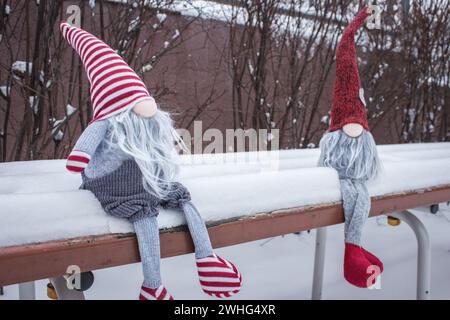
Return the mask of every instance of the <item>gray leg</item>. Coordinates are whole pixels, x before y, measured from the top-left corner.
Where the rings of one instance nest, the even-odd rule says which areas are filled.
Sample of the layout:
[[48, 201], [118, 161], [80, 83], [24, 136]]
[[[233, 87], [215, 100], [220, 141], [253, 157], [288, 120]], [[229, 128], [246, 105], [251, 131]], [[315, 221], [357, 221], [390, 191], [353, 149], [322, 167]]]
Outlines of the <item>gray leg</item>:
[[312, 300], [320, 300], [322, 297], [322, 292], [324, 269], [325, 257], [326, 241], [327, 231], [325, 227], [316, 230], [316, 241], [314, 263], [314, 269], [312, 289]]
[[34, 300], [36, 299], [35, 292], [35, 282], [33, 281], [29, 282], [21, 283], [19, 285], [19, 299], [22, 300]]
[[66, 279], [62, 276], [58, 277], [50, 278], [49, 280], [52, 284], [54, 287], [59, 300], [85, 300], [84, 293], [81, 291], [74, 290], [68, 288]]
[[144, 278], [144, 285], [149, 288], [158, 288], [162, 283], [160, 269], [160, 262], [161, 258], [160, 253], [160, 240], [159, 229], [156, 217], [151, 216], [147, 216], [133, 222], [134, 228], [137, 236]]
[[371, 206], [370, 197], [365, 182], [348, 179], [340, 179], [340, 183], [342, 196], [343, 206], [345, 218], [345, 242], [351, 243], [359, 246], [361, 242], [362, 232], [370, 210], [370, 204]]
[[189, 230], [194, 243], [195, 249], [195, 257], [199, 259], [206, 257], [213, 254], [213, 250], [205, 223], [193, 203], [190, 201], [182, 204], [182, 209], [185, 215]]
[[429, 235], [423, 223], [413, 214], [407, 211], [391, 214], [393, 216], [407, 223], [413, 230], [417, 239], [418, 245], [417, 275], [417, 300], [426, 300], [430, 299], [431, 268], [431, 252]]

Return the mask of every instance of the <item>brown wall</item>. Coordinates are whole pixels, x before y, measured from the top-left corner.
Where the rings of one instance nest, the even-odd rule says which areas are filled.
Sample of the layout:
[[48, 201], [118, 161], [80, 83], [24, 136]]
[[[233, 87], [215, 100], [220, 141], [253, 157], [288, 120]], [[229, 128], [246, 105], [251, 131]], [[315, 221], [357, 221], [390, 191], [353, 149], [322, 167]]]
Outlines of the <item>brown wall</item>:
[[[0, 133], [7, 131], [0, 139], [0, 160], [5, 161], [28, 159], [60, 158], [67, 155], [81, 131], [89, 123], [90, 113], [88, 84], [78, 57], [58, 32], [58, 23], [66, 17], [65, 10], [69, 4], [79, 4], [83, 10], [82, 26], [117, 49], [123, 31], [130, 22], [131, 16], [123, 16], [124, 6], [98, 0], [94, 11], [84, 1], [47, 2], [44, 10], [39, 8], [34, 1], [14, 1], [9, 16], [4, 15], [0, 24], [3, 38], [0, 47], [1, 66], [0, 85], [10, 84], [13, 88], [10, 97], [0, 97]], [[233, 118], [233, 83], [231, 75], [229, 45], [230, 25], [222, 22], [189, 18], [169, 11], [164, 26], [155, 31], [149, 27], [156, 22], [155, 11], [149, 10], [132, 47], [125, 51], [124, 57], [137, 71], [154, 55], [162, 52], [164, 42], [171, 38], [175, 29], [180, 29], [181, 37], [173, 43], [173, 48], [164, 53], [152, 70], [142, 75], [146, 84], [163, 109], [172, 111], [179, 127], [191, 129], [194, 120], [203, 120], [203, 129], [214, 127], [222, 130], [236, 127]], [[416, 62], [405, 52], [386, 48], [358, 55], [367, 62], [360, 64], [360, 72], [367, 99], [371, 96], [376, 100], [369, 104], [369, 116], [382, 110], [384, 114], [368, 118], [378, 143], [394, 143], [410, 141], [423, 141], [448, 140], [447, 129], [449, 110], [448, 87], [424, 84], [425, 88], [415, 87], [415, 79], [427, 73], [427, 62]], [[325, 67], [319, 63], [307, 62], [308, 78], [302, 84], [313, 83], [308, 92], [302, 91], [302, 97], [309, 97], [303, 117], [313, 117], [311, 129], [304, 134], [308, 141], [317, 144], [327, 126], [319, 122], [329, 109], [334, 78], [334, 63], [325, 79], [321, 80], [316, 77]], [[411, 104], [417, 106], [423, 114], [414, 125], [420, 128], [427, 123], [428, 111], [434, 110], [434, 132], [425, 136], [416, 132], [408, 139], [402, 139], [402, 127]], [[53, 139], [51, 118], [62, 119], [65, 114], [65, 107], [68, 102], [79, 109], [60, 129], [64, 134], [63, 140]], [[12, 77], [11, 64], [18, 60], [34, 61], [33, 76]], [[281, 147], [300, 147], [292, 135], [293, 129], [285, 126]], [[273, 119], [277, 123], [286, 111], [281, 103], [286, 97], [284, 93], [272, 101], [280, 108], [274, 110]], [[323, 91], [319, 94], [318, 109], [312, 112], [312, 103], [318, 81], [325, 81]], [[40, 112], [34, 115], [28, 102], [31, 95], [41, 96]], [[36, 78], [39, 70], [45, 70], [45, 81], [52, 79], [52, 87], [44, 88]], [[390, 64], [381, 79], [374, 81], [374, 76], [380, 63]], [[385, 41], [385, 36], [376, 31], [371, 33], [371, 41]], [[320, 48], [315, 59], [325, 59], [326, 48]], [[149, 44], [138, 54], [133, 54], [145, 39]], [[269, 72], [265, 85], [269, 88], [275, 76]], [[286, 89], [290, 84], [286, 76], [280, 83]], [[283, 64], [283, 73], [289, 72], [289, 65]], [[248, 110], [251, 114], [256, 106], [248, 104]], [[340, 32], [337, 25], [333, 25], [331, 29]], [[249, 97], [254, 98], [254, 93], [249, 88]], [[411, 85], [404, 86], [409, 81]]]

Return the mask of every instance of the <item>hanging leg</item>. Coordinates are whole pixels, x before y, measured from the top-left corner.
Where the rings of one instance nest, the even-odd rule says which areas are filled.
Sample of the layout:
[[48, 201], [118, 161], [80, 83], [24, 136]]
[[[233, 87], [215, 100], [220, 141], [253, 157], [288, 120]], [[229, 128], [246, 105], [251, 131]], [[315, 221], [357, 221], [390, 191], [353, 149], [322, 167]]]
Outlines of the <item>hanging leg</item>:
[[160, 262], [161, 258], [160, 253], [160, 247], [159, 228], [157, 222], [156, 216], [145, 216], [132, 222], [137, 236], [144, 278], [144, 282], [141, 288], [139, 299], [142, 300], [173, 300], [173, 298], [162, 284], [160, 270]]
[[158, 224], [155, 216], [145, 216], [144, 217], [133, 222], [133, 225], [137, 236], [140, 254], [144, 277], [144, 286], [151, 288], [156, 288], [162, 285], [160, 271], [160, 241]]
[[196, 263], [201, 287], [205, 293], [211, 296], [222, 298], [229, 297], [239, 292], [242, 285], [242, 278], [237, 268], [229, 261], [216, 255], [213, 250], [205, 224], [202, 218], [191, 201], [182, 203], [182, 209], [186, 217], [187, 222], [195, 247], [195, 251]]
[[416, 294], [417, 300], [426, 300], [430, 299], [431, 275], [431, 249], [429, 235], [423, 223], [413, 214], [407, 211], [395, 213], [391, 214], [391, 215], [407, 223], [411, 228], [415, 234], [418, 244], [417, 276], [417, 292]]
[[321, 300], [322, 296], [323, 281], [325, 260], [327, 230], [324, 226], [323, 228], [316, 229], [316, 243], [315, 247], [314, 268], [312, 290], [312, 295], [311, 300]]
[[195, 207], [191, 201], [183, 203], [182, 208], [185, 215], [189, 230], [194, 243], [195, 249], [195, 256], [197, 259], [202, 258], [209, 256], [213, 254], [213, 250], [205, 223]]

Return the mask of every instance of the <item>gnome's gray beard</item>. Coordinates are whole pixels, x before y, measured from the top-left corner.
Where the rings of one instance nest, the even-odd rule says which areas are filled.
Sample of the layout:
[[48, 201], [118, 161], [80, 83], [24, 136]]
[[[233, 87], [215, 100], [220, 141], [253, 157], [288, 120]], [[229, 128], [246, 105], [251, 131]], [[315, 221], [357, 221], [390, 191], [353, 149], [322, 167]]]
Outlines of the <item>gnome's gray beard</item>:
[[350, 137], [341, 130], [327, 133], [322, 137], [320, 144], [320, 151], [319, 166], [335, 168], [339, 175], [345, 219], [345, 241], [360, 246], [362, 234], [362, 230], [370, 210], [370, 196], [366, 184], [367, 180], [375, 178], [381, 168], [381, 164], [379, 159], [375, 142], [370, 132], [364, 130], [362, 134], [356, 138]]
[[381, 167], [375, 142], [370, 132], [363, 130], [362, 134], [356, 138], [350, 137], [341, 130], [326, 133], [322, 138], [319, 145], [320, 151], [319, 166], [327, 167], [331, 167], [337, 170], [340, 178], [346, 178], [360, 180], [369, 180], [375, 178]]
[[175, 141], [179, 141], [179, 137], [174, 128], [173, 121], [168, 113], [158, 110], [153, 117], [145, 118], [137, 115], [130, 110], [109, 119], [110, 125], [110, 132], [108, 136], [108, 142], [118, 146], [125, 153], [133, 157], [142, 172], [144, 189], [161, 199], [165, 199], [168, 195], [170, 189], [179, 169], [179, 157], [175, 145]]

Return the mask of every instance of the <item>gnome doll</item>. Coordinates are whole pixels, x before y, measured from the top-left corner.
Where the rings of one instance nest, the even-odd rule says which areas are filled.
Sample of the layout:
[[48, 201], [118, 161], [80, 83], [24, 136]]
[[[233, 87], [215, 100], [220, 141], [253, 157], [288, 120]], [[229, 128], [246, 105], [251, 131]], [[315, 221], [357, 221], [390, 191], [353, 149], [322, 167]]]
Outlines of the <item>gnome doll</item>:
[[195, 246], [195, 254], [197, 269], [201, 287], [206, 294], [221, 298], [230, 296], [240, 291], [242, 280], [241, 275], [233, 264], [214, 253], [205, 224], [191, 200], [188, 190], [181, 184], [175, 181], [178, 170], [178, 155], [175, 142], [180, 140], [175, 130], [169, 114], [158, 109], [154, 99], [149, 93], [141, 79], [114, 50], [90, 33], [63, 22], [60, 29], [64, 37], [80, 56], [86, 71], [90, 84], [90, 91], [93, 110], [93, 119], [78, 140], [67, 160], [67, 170], [82, 174], [82, 189], [89, 190], [94, 194], [107, 214], [117, 217], [128, 219], [133, 225], [137, 236], [142, 264], [144, 279], [139, 296], [140, 300], [168, 300], [173, 299], [162, 283], [160, 272], [160, 244], [157, 217], [160, 207], [177, 209], [184, 214]]
[[345, 219], [345, 240], [344, 277], [350, 283], [358, 287], [365, 288], [373, 284], [369, 280], [374, 272], [382, 273], [383, 265], [378, 258], [361, 246], [361, 238], [364, 225], [369, 213], [371, 204], [366, 182], [375, 178], [380, 168], [380, 164], [374, 139], [369, 130], [366, 113], [365, 102], [358, 71], [355, 43], [354, 39], [357, 29], [362, 26], [369, 15], [367, 7], [364, 7], [350, 24], [345, 29], [336, 51], [336, 73], [331, 114], [331, 125], [320, 141], [320, 151], [319, 166], [335, 168], [339, 175]]

